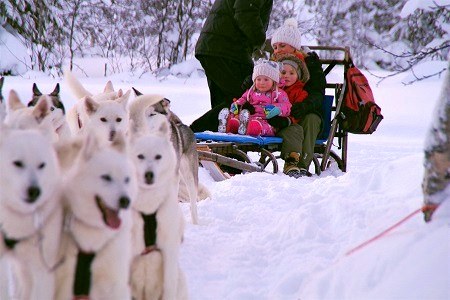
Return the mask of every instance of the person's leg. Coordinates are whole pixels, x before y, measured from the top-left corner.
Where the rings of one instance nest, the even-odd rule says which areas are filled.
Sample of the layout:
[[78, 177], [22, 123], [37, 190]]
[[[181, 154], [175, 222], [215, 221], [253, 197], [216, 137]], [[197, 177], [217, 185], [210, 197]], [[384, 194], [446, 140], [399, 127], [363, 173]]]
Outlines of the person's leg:
[[303, 141], [303, 128], [297, 124], [293, 124], [279, 131], [277, 135], [283, 138], [281, 150], [281, 158], [284, 160], [283, 173], [289, 176], [297, 178], [302, 176], [300, 169], [298, 166], [301, 154]]
[[261, 135], [264, 136], [275, 136], [275, 132], [274, 128], [270, 125], [266, 119], [261, 119], [260, 122], [262, 126]]
[[302, 152], [303, 138], [304, 140], [303, 133], [303, 128], [297, 124], [293, 124], [289, 126], [280, 130], [276, 135], [283, 138], [281, 149], [281, 158], [283, 159], [287, 157], [291, 152], [295, 152], [301, 154]]
[[191, 124], [190, 128], [195, 132], [207, 130], [216, 131], [218, 127], [218, 114], [222, 108], [229, 107], [233, 99], [241, 96], [244, 91], [241, 86], [245, 78], [252, 73], [253, 65], [240, 63], [223, 58], [217, 57], [202, 56], [198, 58], [204, 68], [207, 78], [210, 91], [212, 109], [207, 112]]
[[317, 137], [321, 130], [321, 121], [320, 117], [315, 114], [307, 114], [300, 123], [300, 124], [303, 129], [304, 137], [302, 148], [302, 153], [299, 164], [299, 167], [308, 170], [313, 158], [315, 144]]

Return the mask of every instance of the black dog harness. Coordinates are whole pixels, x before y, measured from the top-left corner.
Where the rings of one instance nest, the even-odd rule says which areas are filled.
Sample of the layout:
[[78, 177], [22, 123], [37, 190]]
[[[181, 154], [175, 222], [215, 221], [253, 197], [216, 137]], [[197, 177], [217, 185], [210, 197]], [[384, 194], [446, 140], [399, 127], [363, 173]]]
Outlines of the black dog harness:
[[95, 253], [92, 253], [80, 251], [78, 253], [76, 267], [74, 284], [73, 285], [73, 291], [74, 299], [81, 298], [87, 298], [90, 292], [91, 284], [91, 266], [92, 262], [95, 257]]
[[9, 250], [13, 250], [15, 246], [21, 240], [16, 239], [12, 239], [8, 238], [4, 232], [2, 232], [3, 240], [4, 243]]
[[144, 238], [145, 248], [141, 253], [141, 255], [145, 255], [153, 251], [159, 251], [159, 250], [156, 245], [157, 233], [157, 223], [156, 216], [157, 212], [151, 214], [146, 215], [148, 214], [141, 213], [144, 222], [143, 226], [144, 232]]

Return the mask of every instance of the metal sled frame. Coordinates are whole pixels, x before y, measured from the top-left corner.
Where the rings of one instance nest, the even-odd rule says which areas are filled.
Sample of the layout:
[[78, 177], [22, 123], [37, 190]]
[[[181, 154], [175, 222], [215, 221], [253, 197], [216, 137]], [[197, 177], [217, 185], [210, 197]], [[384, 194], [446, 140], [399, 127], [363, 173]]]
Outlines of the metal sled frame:
[[[267, 167], [272, 165], [271, 172], [277, 173], [279, 169], [277, 159], [280, 158], [273, 153], [280, 151], [282, 139], [278, 137], [256, 137], [208, 132], [195, 133], [197, 140], [197, 150], [201, 164], [208, 170], [216, 181], [223, 180], [229, 178], [230, 174], [252, 172], [267, 172]], [[347, 153], [348, 133], [342, 130], [339, 125], [339, 117], [347, 84], [345, 76], [350, 64], [351, 59], [348, 47], [310, 46], [311, 50], [318, 52], [327, 81], [326, 90], [327, 95], [324, 100], [324, 130], [316, 141], [313, 162], [316, 174], [319, 175], [330, 166], [332, 162], [336, 163], [340, 170], [347, 172]], [[329, 82], [328, 76], [335, 66], [343, 66], [342, 78], [341, 82]], [[249, 155], [249, 151], [258, 153], [259, 159], [254, 162]], [[332, 53], [339, 53], [341, 58], [334, 58]]]

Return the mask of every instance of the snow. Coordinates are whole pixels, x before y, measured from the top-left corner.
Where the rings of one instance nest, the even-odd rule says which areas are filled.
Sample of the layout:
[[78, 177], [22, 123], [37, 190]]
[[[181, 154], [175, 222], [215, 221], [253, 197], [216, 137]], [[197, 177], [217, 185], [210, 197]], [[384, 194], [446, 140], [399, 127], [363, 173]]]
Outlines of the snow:
[[14, 36], [8, 32], [2, 27], [0, 25], [0, 70], [10, 70], [15, 75], [21, 74], [27, 72], [27, 65], [30, 65], [30, 57], [26, 48], [19, 39]]
[[[222, 182], [214, 182], [206, 169], [200, 168], [200, 180], [211, 190], [212, 198], [199, 202], [200, 225], [191, 224], [188, 204], [181, 204], [187, 221], [181, 253], [181, 266], [187, 277], [191, 299], [409, 299], [450, 299], [450, 261], [449, 250], [450, 201], [446, 201], [438, 208], [431, 223], [425, 223], [418, 209], [422, 206], [423, 148], [444, 78], [431, 78], [405, 87], [402, 83], [408, 75], [401, 75], [387, 79], [377, 86], [378, 79], [366, 72], [375, 96], [385, 118], [373, 135], [350, 135], [348, 149], [348, 170], [345, 174], [333, 166], [317, 177], [294, 179], [281, 174], [253, 173], [235, 176]], [[107, 78], [101, 77], [79, 78], [84, 86], [93, 93], [102, 91], [107, 80], [111, 79], [115, 88], [129, 89], [133, 86], [142, 92], [163, 94], [171, 100], [172, 108], [187, 125], [209, 108], [209, 93], [206, 81], [197, 71], [198, 63], [192, 60], [192, 65], [187, 64], [173, 68], [163, 78], [145, 74], [139, 78], [126, 73]], [[56, 83], [60, 81], [62, 98], [67, 109], [76, 101], [61, 78], [54, 79], [38, 73], [27, 73], [22, 77], [6, 77], [3, 92], [6, 99], [10, 89], [15, 89], [24, 103], [30, 99], [33, 81], [44, 94], [52, 91]], [[411, 214], [413, 215], [385, 234], [361, 248], [357, 248]], [[102, 74], [102, 63], [96, 70], [90, 61], [94, 74]], [[382, 76], [381, 71], [373, 71]]]

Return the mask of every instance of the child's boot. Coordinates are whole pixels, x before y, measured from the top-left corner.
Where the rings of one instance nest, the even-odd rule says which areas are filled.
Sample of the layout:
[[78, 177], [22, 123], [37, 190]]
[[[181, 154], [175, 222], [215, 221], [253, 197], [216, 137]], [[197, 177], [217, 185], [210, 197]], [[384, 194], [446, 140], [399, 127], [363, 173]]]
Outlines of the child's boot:
[[245, 135], [247, 130], [247, 126], [249, 119], [250, 113], [247, 109], [243, 109], [239, 114], [239, 122], [238, 133], [242, 135]]
[[248, 122], [247, 131], [247, 135], [256, 136], [258, 136], [262, 134], [262, 125], [258, 120], [254, 119]]
[[234, 134], [238, 133], [238, 130], [240, 123], [239, 121], [233, 113], [229, 119], [227, 123], [226, 130], [227, 133], [234, 133]]
[[302, 176], [300, 169], [298, 166], [299, 161], [300, 157], [300, 154], [296, 152], [291, 152], [285, 159], [285, 165], [284, 163], [283, 173], [291, 177], [298, 178]]
[[228, 108], [224, 108], [219, 112], [218, 119], [219, 121], [218, 132], [222, 133], [226, 133], [227, 121], [229, 114], [230, 113]]

